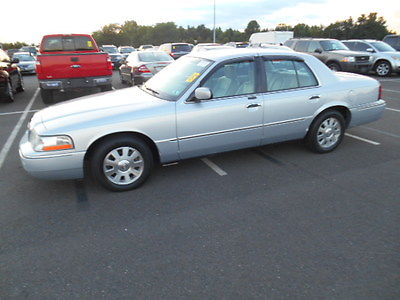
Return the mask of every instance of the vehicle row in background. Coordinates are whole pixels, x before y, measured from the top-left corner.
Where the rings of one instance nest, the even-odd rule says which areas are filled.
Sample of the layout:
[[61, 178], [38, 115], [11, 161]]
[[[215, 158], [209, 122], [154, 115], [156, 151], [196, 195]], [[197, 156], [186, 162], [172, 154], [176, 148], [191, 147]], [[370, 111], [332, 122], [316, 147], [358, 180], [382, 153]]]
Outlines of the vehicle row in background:
[[23, 79], [18, 67], [17, 64], [19, 62], [18, 59], [11, 59], [4, 50], [0, 50], [0, 98], [8, 102], [13, 102], [15, 93], [24, 91]]

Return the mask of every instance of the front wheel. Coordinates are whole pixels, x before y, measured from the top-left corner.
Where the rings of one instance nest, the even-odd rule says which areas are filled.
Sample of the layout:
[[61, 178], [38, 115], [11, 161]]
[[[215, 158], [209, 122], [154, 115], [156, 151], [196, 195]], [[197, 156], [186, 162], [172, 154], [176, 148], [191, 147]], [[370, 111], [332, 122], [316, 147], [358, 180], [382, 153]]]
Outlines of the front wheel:
[[390, 63], [386, 61], [380, 61], [375, 65], [374, 70], [376, 74], [377, 75], [382, 77], [387, 76], [391, 74], [392, 70]]
[[311, 125], [308, 133], [305, 139], [308, 146], [312, 151], [319, 153], [326, 153], [331, 151], [335, 149], [341, 142], [343, 138], [345, 130], [345, 122], [344, 118], [342, 114], [336, 111], [326, 111], [316, 118]]
[[96, 147], [90, 160], [90, 167], [91, 173], [100, 184], [111, 191], [125, 191], [137, 188], [144, 183], [150, 174], [153, 164], [153, 156], [151, 151], [147, 144], [141, 139], [131, 136], [117, 136], [107, 139]]
[[8, 80], [6, 87], [4, 95], [7, 102], [14, 102], [14, 96], [13, 89], [10, 82]]
[[328, 68], [331, 69], [331, 70], [336, 72], [337, 71], [341, 71], [341, 68], [339, 64], [334, 62], [331, 62], [327, 64]]
[[19, 79], [19, 85], [16, 89], [17, 92], [22, 92], [26, 89], [24, 89], [24, 84], [22, 76], [20, 74]]

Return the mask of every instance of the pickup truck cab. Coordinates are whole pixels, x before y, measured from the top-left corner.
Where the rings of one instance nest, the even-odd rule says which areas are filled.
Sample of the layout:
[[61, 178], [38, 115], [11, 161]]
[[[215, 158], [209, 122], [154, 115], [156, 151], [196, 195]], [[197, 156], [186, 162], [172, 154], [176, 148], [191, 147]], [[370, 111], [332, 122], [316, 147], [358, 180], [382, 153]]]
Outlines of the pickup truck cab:
[[42, 40], [37, 58], [37, 63], [36, 68], [42, 99], [44, 103], [53, 103], [53, 93], [56, 91], [63, 91], [76, 88], [83, 88], [100, 87], [102, 91], [111, 90], [112, 63], [107, 53], [100, 52], [95, 40], [89, 35], [83, 34], [70, 34], [68, 35], [58, 34], [52, 35], [45, 35]]

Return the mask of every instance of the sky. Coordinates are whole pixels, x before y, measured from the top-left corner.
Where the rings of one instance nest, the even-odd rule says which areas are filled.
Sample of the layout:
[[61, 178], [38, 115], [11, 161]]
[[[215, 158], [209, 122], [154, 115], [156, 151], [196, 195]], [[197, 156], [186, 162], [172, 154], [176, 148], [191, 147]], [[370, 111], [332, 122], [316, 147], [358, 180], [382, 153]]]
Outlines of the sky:
[[[71, 0], [64, 2], [53, 0], [19, 0], [17, 11], [13, 5], [13, 13], [2, 14], [2, 24], [9, 24], [9, 26], [2, 26], [0, 30], [0, 42], [10, 42], [21, 41], [31, 43], [39, 43], [43, 35], [57, 33], [91, 33], [110, 23], [123, 23], [128, 20], [134, 20], [141, 25], [153, 25], [157, 23], [172, 21], [181, 26], [196, 26], [204, 23], [207, 27], [213, 28], [213, 0], [190, 1], [186, 0], [120, 0], [116, 1], [92, 0]], [[351, 16], [355, 19], [362, 14], [376, 12], [387, 20], [388, 28], [400, 34], [400, 0], [381, 0], [377, 1], [355, 0], [257, 0], [216, 0], [216, 26], [223, 29], [232, 28], [240, 30], [244, 30], [250, 20], [256, 20], [262, 28], [272, 28], [281, 23], [292, 25], [303, 23], [310, 25], [328, 25], [333, 22], [346, 19]]]

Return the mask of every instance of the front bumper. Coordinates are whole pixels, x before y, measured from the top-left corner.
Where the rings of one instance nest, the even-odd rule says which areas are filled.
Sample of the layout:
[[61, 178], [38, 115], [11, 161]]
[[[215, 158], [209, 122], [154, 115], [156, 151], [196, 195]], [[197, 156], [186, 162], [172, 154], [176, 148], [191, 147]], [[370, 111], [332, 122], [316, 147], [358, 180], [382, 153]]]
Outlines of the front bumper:
[[372, 68], [372, 63], [368, 62], [369, 63], [359, 63], [355, 62], [351, 63], [341, 62], [341, 65], [342, 71], [349, 72], [358, 72], [365, 73], [369, 72]]
[[348, 127], [352, 127], [364, 124], [373, 122], [381, 118], [384, 111], [386, 107], [386, 103], [384, 100], [380, 99], [380, 100], [374, 102], [368, 103], [355, 107], [350, 108], [351, 114], [351, 121]]
[[51, 180], [59, 180], [83, 178], [84, 176], [84, 161], [85, 151], [78, 152], [58, 153], [54, 151], [51, 153], [41, 153], [33, 151], [31, 144], [28, 139], [28, 130], [22, 138], [19, 145], [19, 151], [20, 159], [25, 170], [34, 177]]
[[39, 80], [40, 88], [45, 89], [61, 90], [75, 88], [97, 87], [100, 86], [111, 85], [111, 76], [102, 76], [98, 77], [94, 77], [74, 78], [67, 78], [47, 80]]

